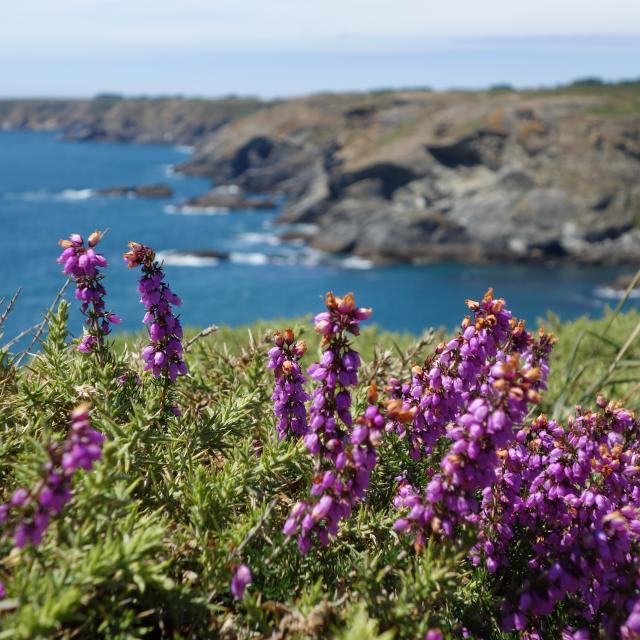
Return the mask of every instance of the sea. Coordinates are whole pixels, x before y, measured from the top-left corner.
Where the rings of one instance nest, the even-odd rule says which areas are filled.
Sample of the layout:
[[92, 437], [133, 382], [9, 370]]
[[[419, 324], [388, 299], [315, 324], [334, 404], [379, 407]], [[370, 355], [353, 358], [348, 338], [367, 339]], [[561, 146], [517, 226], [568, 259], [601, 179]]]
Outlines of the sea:
[[[418, 334], [432, 326], [454, 328], [466, 314], [465, 298], [479, 298], [489, 286], [506, 299], [514, 314], [533, 323], [551, 312], [566, 320], [585, 314], [596, 318], [617, 302], [615, 293], [608, 285], [626, 269], [573, 266], [472, 266], [450, 263], [419, 266], [376, 266], [356, 257], [337, 258], [279, 238], [282, 229], [275, 221], [279, 210], [181, 210], [180, 203], [211, 188], [210, 180], [182, 175], [175, 169], [193, 150], [179, 146], [99, 143], [64, 141], [57, 132], [4, 132], [0, 133], [0, 299], [21, 291], [14, 309], [5, 322], [0, 345], [41, 321], [65, 279], [56, 260], [59, 253], [58, 240], [77, 232], [86, 237], [96, 229], [107, 231], [99, 247], [109, 262], [105, 280], [108, 308], [124, 318], [119, 330], [140, 331], [143, 312], [136, 289], [137, 272], [128, 270], [121, 257], [131, 240], [153, 246], [165, 265], [168, 282], [183, 300], [180, 312], [184, 326], [203, 327], [213, 324], [244, 325], [259, 319], [272, 320], [299, 317], [321, 311], [323, 294], [330, 289], [339, 295], [353, 290], [358, 304], [374, 308], [373, 322], [385, 329]], [[98, 196], [94, 190], [98, 188], [167, 183], [175, 195], [167, 199]], [[79, 313], [73, 315], [72, 330], [80, 331]], [[222, 252], [228, 259], [218, 260], [205, 252]], [[77, 306], [70, 287], [67, 296]]]

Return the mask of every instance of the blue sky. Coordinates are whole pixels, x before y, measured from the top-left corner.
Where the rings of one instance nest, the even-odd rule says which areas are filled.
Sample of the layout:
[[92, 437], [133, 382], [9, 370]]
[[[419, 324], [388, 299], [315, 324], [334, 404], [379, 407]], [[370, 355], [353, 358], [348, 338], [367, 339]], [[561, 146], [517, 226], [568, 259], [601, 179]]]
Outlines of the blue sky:
[[321, 0], [19, 0], [3, 0], [0, 9], [0, 94], [6, 96], [85, 96], [108, 90], [128, 94], [176, 94], [212, 96], [232, 93], [268, 97], [309, 93], [316, 91], [410, 86], [453, 87], [478, 87], [505, 82], [520, 86], [551, 85], [591, 74], [608, 79], [640, 77], [640, 0]]

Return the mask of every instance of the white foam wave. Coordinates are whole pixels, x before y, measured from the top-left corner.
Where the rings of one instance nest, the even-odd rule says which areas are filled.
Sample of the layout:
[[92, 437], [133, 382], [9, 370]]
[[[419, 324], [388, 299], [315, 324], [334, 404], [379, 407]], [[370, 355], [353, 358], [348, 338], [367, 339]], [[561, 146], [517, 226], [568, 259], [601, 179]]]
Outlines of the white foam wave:
[[175, 169], [175, 165], [171, 164], [166, 164], [168, 165], [163, 165], [163, 172], [165, 177], [170, 178], [177, 177], [181, 177], [181, 174], [177, 173]]
[[195, 215], [225, 215], [229, 213], [229, 208], [225, 207], [196, 207], [181, 205], [183, 206], [170, 205], [164, 206], [164, 212], [168, 214]]
[[[312, 249], [308, 249], [302, 252], [298, 252], [287, 255], [283, 254], [272, 255], [258, 252], [231, 252], [228, 257], [229, 262], [240, 265], [253, 266], [275, 265], [282, 266], [299, 266], [311, 268], [324, 265], [347, 269], [370, 269], [374, 265], [368, 260], [354, 256], [346, 258], [336, 257], [323, 252]], [[205, 267], [218, 265], [222, 260], [216, 257], [172, 250], [166, 250], [157, 253], [158, 259], [171, 266]]]
[[237, 264], [242, 264], [255, 266], [259, 266], [267, 264], [270, 262], [270, 256], [260, 253], [231, 253], [229, 257], [230, 261]]
[[3, 194], [3, 198], [7, 200], [30, 202], [63, 201], [79, 201], [89, 199], [95, 195], [93, 189], [66, 189], [60, 192], [54, 192], [43, 190], [24, 192], [8, 192]]
[[195, 149], [195, 146], [178, 144], [174, 146], [174, 150], [180, 153], [186, 154], [190, 154], [194, 153]]
[[[601, 298], [607, 299], [618, 300], [623, 298], [625, 294], [625, 289], [619, 289], [609, 286], [602, 286], [598, 287], [594, 290], [595, 295]], [[640, 299], [640, 289], [635, 289], [630, 292], [629, 299]]]
[[198, 267], [213, 266], [219, 264], [220, 260], [217, 258], [210, 256], [201, 256], [193, 254], [177, 252], [169, 250], [167, 251], [161, 251], [156, 254], [159, 261], [161, 261], [170, 266]]
[[344, 258], [341, 262], [341, 266], [350, 269], [358, 269], [365, 270], [373, 268], [373, 264], [371, 261], [361, 257], [355, 256], [350, 256], [352, 257]]
[[221, 185], [216, 187], [215, 190], [216, 193], [227, 194], [237, 194], [241, 191], [239, 185], [230, 184], [228, 185]]
[[65, 189], [60, 193], [60, 197], [64, 200], [85, 200], [94, 197], [95, 193], [93, 189]]
[[273, 246], [277, 246], [282, 244], [282, 240], [277, 235], [253, 232], [238, 235], [238, 240], [248, 244], [267, 244]]

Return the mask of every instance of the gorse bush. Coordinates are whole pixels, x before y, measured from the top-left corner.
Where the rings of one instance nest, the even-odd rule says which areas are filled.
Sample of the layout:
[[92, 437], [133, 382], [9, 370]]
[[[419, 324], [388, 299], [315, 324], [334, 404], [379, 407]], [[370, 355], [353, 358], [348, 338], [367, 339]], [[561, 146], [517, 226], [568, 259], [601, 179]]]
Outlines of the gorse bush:
[[359, 327], [373, 312], [357, 306], [353, 295], [328, 295], [310, 333], [302, 322], [280, 331], [207, 330], [185, 337], [174, 307], [180, 304], [151, 248], [132, 242], [124, 260], [142, 271], [138, 284], [148, 337], [110, 337], [110, 327], [120, 319], [105, 306], [105, 259], [95, 251], [101, 234], [95, 233], [86, 244], [77, 234], [64, 241], [59, 263], [74, 282], [86, 329], [78, 340], [68, 334], [69, 303], [62, 299], [35, 336], [36, 354], [0, 349], [0, 478], [2, 487], [0, 513], [0, 638], [330, 638], [640, 638], [640, 445], [638, 441], [638, 315], [614, 312], [603, 320], [561, 324], [550, 318], [557, 339], [543, 330], [531, 333], [491, 291], [473, 303], [454, 336], [428, 334], [418, 340]]

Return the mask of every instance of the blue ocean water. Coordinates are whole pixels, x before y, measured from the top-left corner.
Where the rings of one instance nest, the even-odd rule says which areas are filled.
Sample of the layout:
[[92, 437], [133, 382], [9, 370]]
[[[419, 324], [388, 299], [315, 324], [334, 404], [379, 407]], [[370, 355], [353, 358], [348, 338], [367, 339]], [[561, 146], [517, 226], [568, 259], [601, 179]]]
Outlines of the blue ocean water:
[[[431, 325], [454, 327], [465, 314], [464, 298], [477, 298], [491, 285], [506, 299], [516, 315], [534, 322], [549, 310], [566, 319], [585, 314], [598, 317], [609, 300], [603, 288], [625, 269], [566, 267], [433, 265], [374, 267], [357, 260], [339, 261], [292, 244], [279, 243], [273, 221], [277, 211], [182, 214], [176, 212], [175, 204], [210, 188], [207, 180], [176, 175], [171, 168], [185, 159], [189, 150], [163, 145], [128, 145], [63, 142], [56, 133], [30, 132], [0, 132], [0, 298], [22, 289], [20, 300], [4, 327], [5, 341], [40, 320], [65, 278], [55, 261], [59, 251], [57, 241], [76, 231], [86, 236], [95, 229], [109, 229], [100, 247], [110, 263], [106, 283], [109, 308], [123, 317], [122, 329], [139, 330], [142, 313], [136, 290], [136, 273], [129, 271], [120, 258], [130, 239], [150, 245], [165, 256], [167, 276], [174, 290], [183, 298], [182, 317], [185, 326], [205, 326], [211, 323], [237, 325], [261, 319], [300, 316], [320, 309], [322, 295], [329, 289], [339, 292], [355, 291], [357, 302], [374, 308], [374, 319], [382, 328], [419, 332]], [[171, 184], [175, 195], [169, 200], [95, 197], [89, 190], [102, 187], [159, 183]], [[219, 262], [170, 252], [225, 251], [231, 260]]]

